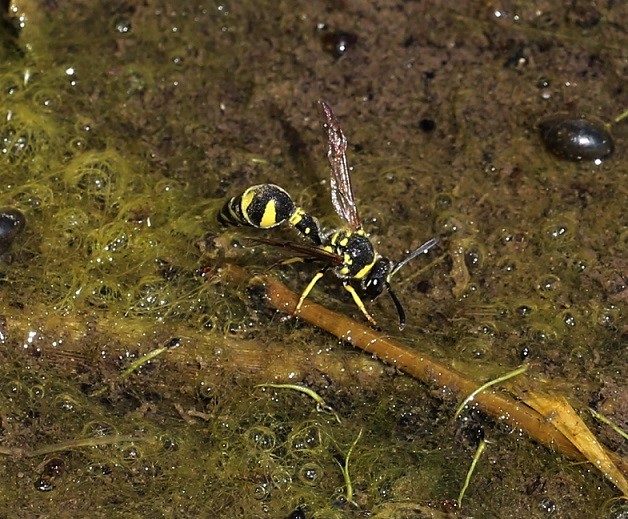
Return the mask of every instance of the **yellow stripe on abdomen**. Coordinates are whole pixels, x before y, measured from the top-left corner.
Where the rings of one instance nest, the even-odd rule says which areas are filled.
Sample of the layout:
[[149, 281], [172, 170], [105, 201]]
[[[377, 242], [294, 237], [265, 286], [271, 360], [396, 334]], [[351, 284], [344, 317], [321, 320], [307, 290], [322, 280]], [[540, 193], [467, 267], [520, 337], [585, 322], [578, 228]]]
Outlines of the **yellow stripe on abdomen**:
[[269, 200], [264, 209], [264, 212], [260, 221], [259, 227], [264, 228], [269, 228], [277, 225], [276, 216], [277, 214], [276, 209], [276, 205], [274, 200]]

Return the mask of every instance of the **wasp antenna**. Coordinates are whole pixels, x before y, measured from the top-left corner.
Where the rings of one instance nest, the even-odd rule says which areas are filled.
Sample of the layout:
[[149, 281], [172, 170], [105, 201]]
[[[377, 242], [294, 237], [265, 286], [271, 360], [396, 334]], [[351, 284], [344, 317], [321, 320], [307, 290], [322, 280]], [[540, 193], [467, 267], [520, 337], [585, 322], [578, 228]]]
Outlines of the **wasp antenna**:
[[398, 312], [399, 318], [399, 329], [400, 331], [404, 329], [406, 324], [406, 317], [405, 312], [399, 300], [388, 282], [386, 280], [385, 285], [390, 296]]
[[436, 237], [429, 240], [413, 251], [395, 265], [392, 269], [388, 277], [388, 280], [405, 265], [412, 260], [419, 256], [419, 255], [428, 251], [439, 242], [439, 238]]

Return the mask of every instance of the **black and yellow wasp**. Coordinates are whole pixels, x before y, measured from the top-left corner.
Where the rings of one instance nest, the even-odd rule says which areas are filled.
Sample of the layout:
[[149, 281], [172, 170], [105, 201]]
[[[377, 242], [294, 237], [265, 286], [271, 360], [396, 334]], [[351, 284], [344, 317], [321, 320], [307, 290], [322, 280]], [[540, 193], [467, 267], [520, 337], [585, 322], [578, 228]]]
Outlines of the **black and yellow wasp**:
[[403, 329], [406, 321], [403, 307], [390, 286], [390, 280], [404, 265], [438, 243], [437, 237], [429, 240], [398, 262], [393, 262], [376, 252], [370, 239], [363, 229], [352, 189], [346, 155], [347, 141], [330, 106], [321, 99], [321, 104], [326, 120], [325, 127], [328, 133], [328, 157], [331, 167], [331, 196], [334, 209], [347, 225], [346, 229], [324, 231], [316, 218], [310, 215], [296, 205], [285, 189], [273, 184], [263, 184], [250, 187], [241, 194], [228, 200], [216, 216], [220, 224], [227, 226], [249, 226], [262, 229], [273, 228], [286, 222], [311, 241], [314, 246], [287, 242], [277, 242], [270, 240], [256, 240], [262, 243], [284, 246], [300, 254], [325, 261], [326, 265], [313, 278], [302, 293], [295, 310], [297, 315], [303, 302], [320, 278], [331, 268], [366, 318], [375, 326], [375, 321], [365, 308], [361, 295], [373, 300], [386, 288], [399, 314], [399, 328]]

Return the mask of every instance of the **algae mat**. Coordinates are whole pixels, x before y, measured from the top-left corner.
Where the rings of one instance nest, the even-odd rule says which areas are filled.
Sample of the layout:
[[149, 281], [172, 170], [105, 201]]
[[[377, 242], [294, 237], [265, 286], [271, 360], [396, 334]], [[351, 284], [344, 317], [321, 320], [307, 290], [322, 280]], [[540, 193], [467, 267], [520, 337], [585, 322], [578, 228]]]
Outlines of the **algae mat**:
[[[330, 102], [349, 140], [348, 157], [363, 223], [381, 254], [396, 259], [433, 236], [442, 236], [441, 245], [400, 272], [394, 286], [408, 314], [408, 327], [399, 333], [394, 306], [383, 297], [367, 305], [383, 332], [484, 383], [525, 362], [534, 382], [569, 399], [608, 450], [626, 456], [623, 436], [588, 417], [589, 406], [626, 430], [628, 414], [626, 385], [626, 122], [610, 124], [616, 151], [602, 162], [560, 160], [545, 151], [535, 126], [540, 118], [558, 112], [584, 113], [609, 123], [627, 109], [627, 5], [580, 2], [462, 3], [456, 2], [148, 2], [11, 2], [2, 18], [0, 207], [21, 210], [27, 225], [2, 256], [0, 328], [0, 464], [0, 514], [9, 517], [380, 517], [621, 517], [627, 511], [616, 489], [587, 464], [571, 462], [472, 406], [455, 422], [456, 399], [449, 388], [424, 385], [307, 324], [269, 309], [254, 288], [225, 283], [219, 272], [230, 263], [261, 273], [283, 257], [278, 251], [246, 241], [255, 232], [219, 229], [214, 217], [225, 199], [254, 184], [277, 182], [329, 229], [341, 225], [330, 204], [326, 140], [317, 99]], [[312, 292], [310, 299], [359, 320], [363, 317], [331, 275]], [[292, 263], [270, 273], [300, 293], [318, 266]], [[320, 412], [306, 393], [256, 385], [287, 382], [316, 391], [336, 413]], [[488, 440], [459, 509], [454, 506], [480, 438]], [[261, 238], [300, 239], [288, 229], [257, 233]]]

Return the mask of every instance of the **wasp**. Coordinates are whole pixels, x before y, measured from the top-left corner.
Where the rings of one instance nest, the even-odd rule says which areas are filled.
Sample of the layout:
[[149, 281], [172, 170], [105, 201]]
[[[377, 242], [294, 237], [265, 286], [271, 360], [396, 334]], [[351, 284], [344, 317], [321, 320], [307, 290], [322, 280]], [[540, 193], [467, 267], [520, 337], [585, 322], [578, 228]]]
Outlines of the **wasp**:
[[324, 125], [328, 135], [328, 158], [331, 168], [331, 179], [330, 183], [332, 204], [336, 212], [346, 224], [345, 228], [333, 230], [324, 230], [317, 219], [296, 205], [286, 190], [274, 184], [263, 184], [252, 186], [239, 195], [228, 200], [217, 214], [218, 223], [224, 226], [248, 226], [260, 229], [269, 229], [285, 224], [296, 228], [312, 245], [261, 239], [255, 241], [286, 247], [304, 256], [324, 261], [325, 265], [312, 279], [303, 291], [294, 312], [298, 313], [304, 301], [317, 283], [330, 268], [340, 280], [343, 287], [351, 296], [356, 305], [371, 324], [375, 325], [376, 321], [368, 312], [361, 297], [373, 300], [386, 289], [398, 312], [400, 330], [404, 329], [406, 322], [405, 312], [390, 283], [392, 277], [406, 264], [438, 243], [438, 238], [432, 238], [397, 262], [392, 261], [376, 252], [371, 240], [363, 228], [351, 184], [350, 171], [346, 156], [347, 140], [331, 108], [324, 100], [320, 102], [326, 121]]

